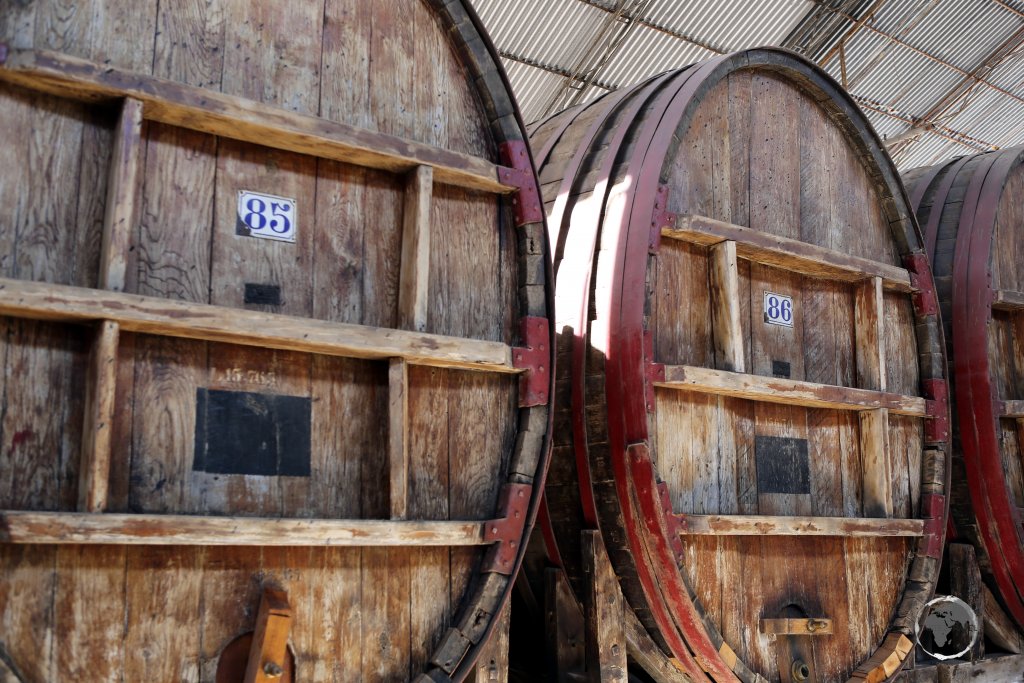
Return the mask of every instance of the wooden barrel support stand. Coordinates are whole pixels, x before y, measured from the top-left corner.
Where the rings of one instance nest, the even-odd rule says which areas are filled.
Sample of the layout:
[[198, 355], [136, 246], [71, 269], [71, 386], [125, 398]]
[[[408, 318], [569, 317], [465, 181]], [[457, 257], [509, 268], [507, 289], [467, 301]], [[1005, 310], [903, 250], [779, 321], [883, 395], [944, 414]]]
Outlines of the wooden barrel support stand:
[[[656, 681], [675, 680], [663, 667], [668, 662], [694, 681], [883, 681], [903, 667], [911, 654], [914, 625], [937, 580], [946, 521], [948, 412], [943, 341], [935, 292], [922, 240], [892, 162], [856, 105], [818, 68], [787, 52], [764, 48], [728, 55], [660, 76], [535, 124], [531, 131], [555, 261], [557, 350], [554, 449], [539, 523], [547, 546], [528, 562], [534, 591], [543, 591], [540, 566], [562, 567], [578, 601], [586, 604], [592, 552], [581, 550], [588, 530], [599, 530], [629, 607], [660, 651]], [[549, 577], [547, 604], [574, 601]], [[638, 662], [643, 638], [627, 637]]]
[[536, 512], [548, 449], [552, 346], [549, 262], [536, 180], [522, 125], [498, 59], [468, 3], [340, 0], [181, 3], [115, 2], [71, 4], [53, 1], [9, 5], [0, 19], [0, 121], [6, 161], [0, 172], [0, 343], [4, 365], [0, 432], [0, 677], [5, 680], [392, 681], [506, 680], [508, 592]]

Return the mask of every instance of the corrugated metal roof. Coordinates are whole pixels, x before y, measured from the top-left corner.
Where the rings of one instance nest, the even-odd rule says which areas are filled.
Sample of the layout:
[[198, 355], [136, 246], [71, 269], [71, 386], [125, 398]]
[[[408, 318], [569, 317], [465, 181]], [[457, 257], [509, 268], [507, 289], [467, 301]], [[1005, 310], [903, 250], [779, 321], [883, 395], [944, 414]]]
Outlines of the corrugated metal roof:
[[[1024, 0], [472, 0], [499, 50], [526, 120], [533, 121], [575, 102], [589, 101], [610, 89], [632, 85], [656, 73], [707, 59], [715, 54], [774, 44], [815, 51], [808, 55], [842, 83], [845, 65], [846, 85], [883, 138], [890, 138], [894, 159], [902, 169], [983, 150], [1024, 144]], [[614, 12], [638, 8], [626, 22]], [[842, 38], [844, 64], [836, 47]]]

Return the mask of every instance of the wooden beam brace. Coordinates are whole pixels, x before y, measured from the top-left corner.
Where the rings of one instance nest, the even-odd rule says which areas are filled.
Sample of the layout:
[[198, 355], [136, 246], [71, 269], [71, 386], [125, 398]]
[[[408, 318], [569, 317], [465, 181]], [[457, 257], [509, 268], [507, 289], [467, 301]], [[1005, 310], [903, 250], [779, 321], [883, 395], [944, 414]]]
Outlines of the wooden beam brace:
[[808, 536], [871, 537], [918, 537], [924, 535], [924, 521], [916, 519], [881, 519], [834, 517], [729, 515], [701, 515], [679, 514], [679, 532], [683, 535], [757, 536], [791, 535]]
[[885, 289], [904, 292], [912, 292], [910, 276], [906, 269], [800, 241], [697, 215], [684, 215], [677, 218], [675, 226], [662, 228], [662, 236], [708, 246], [729, 240], [737, 242], [737, 257], [818, 278], [854, 282], [858, 282], [871, 277], [881, 277]]
[[886, 391], [885, 349], [883, 284], [880, 277], [873, 276], [856, 286], [854, 296], [854, 319], [856, 358], [858, 387], [879, 391]]
[[488, 192], [509, 193], [516, 189], [498, 181], [499, 166], [481, 158], [317, 117], [304, 115], [250, 100], [139, 73], [126, 71], [61, 53], [9, 48], [6, 58], [0, 65], [0, 79], [27, 88], [65, 98], [89, 101], [130, 98], [143, 102], [145, 119], [269, 147], [403, 174], [421, 165], [433, 166], [435, 181]]
[[143, 103], [139, 100], [127, 97], [123, 103], [115, 134], [108, 184], [101, 248], [99, 279], [99, 288], [115, 291], [124, 291], [128, 256], [130, 248], [131, 232], [134, 227], [137, 211], [142, 162], [142, 148]]
[[882, 408], [863, 411], [859, 414], [860, 422], [860, 444], [863, 470], [864, 514], [869, 517], [884, 518], [891, 518], [893, 513], [892, 487], [889, 460], [889, 410]]
[[0, 278], [0, 315], [67, 322], [89, 323], [104, 319], [117, 322], [123, 331], [214, 341], [329, 355], [382, 360], [400, 356], [413, 364], [503, 373], [520, 373], [512, 364], [511, 347], [501, 343], [326, 321], [129, 294], [52, 284]]
[[1024, 292], [1005, 290], [997, 290], [994, 295], [993, 308], [1000, 310], [1013, 311], [1024, 310]]
[[102, 514], [16, 511], [0, 511], [0, 543], [166, 545], [271, 546], [308, 546], [315, 547], [338, 546], [358, 547], [379, 546], [470, 546], [487, 545], [499, 540], [485, 537], [485, 526], [490, 522], [476, 521], [405, 521], [259, 518], [185, 515]]
[[584, 597], [584, 609], [586, 628], [588, 679], [593, 683], [627, 683], [627, 649], [623, 624], [624, 618], [624, 599], [609, 560], [599, 531], [585, 530], [582, 534], [582, 552], [586, 585]]
[[392, 520], [402, 520], [407, 518], [409, 454], [408, 364], [402, 358], [391, 358], [389, 369], [389, 414], [388, 453], [390, 490], [390, 512]]
[[570, 683], [581, 680], [585, 677], [586, 662], [585, 641], [585, 620], [581, 606], [577, 601], [563, 569], [550, 567], [545, 569], [545, 622], [548, 668], [554, 675], [557, 683]]
[[730, 396], [772, 403], [841, 410], [868, 411], [885, 408], [895, 414], [922, 417], [926, 416], [926, 402], [924, 398], [846, 387], [835, 386], [782, 378], [736, 373], [693, 366], [665, 366], [665, 380], [656, 382], [656, 386], [681, 390]]
[[[115, 135], [110, 167], [102, 236], [98, 279], [100, 288], [119, 292], [124, 290], [132, 231], [134, 227], [137, 210], [142, 160], [142, 142], [143, 106], [141, 101], [129, 98], [123, 101]], [[111, 452], [111, 428], [115, 399], [116, 371], [120, 329], [118, 323], [106, 319], [100, 323], [92, 345], [86, 385], [85, 410], [79, 479], [79, 512], [101, 512], [107, 508]]]
[[745, 358], [743, 334], [741, 325], [738, 262], [736, 241], [728, 240], [709, 247], [709, 268], [713, 331], [716, 364], [719, 369], [741, 373], [745, 371]]
[[117, 322], [103, 321], [98, 327], [91, 350], [86, 384], [85, 409], [79, 479], [79, 512], [102, 512], [107, 508], [111, 458], [111, 434], [116, 396], [116, 381], [117, 361], [120, 331]]
[[978, 612], [979, 618], [984, 615], [982, 622], [985, 637], [998, 647], [1010, 653], [1021, 654], [1024, 650], [1024, 636], [1017, 629], [994, 596], [988, 586], [982, 583], [981, 588], [983, 607], [982, 612]]
[[399, 326], [404, 329], [422, 332], [426, 330], [431, 234], [431, 206], [433, 183], [432, 167], [419, 166], [408, 175], [405, 194], [398, 307]]
[[[1024, 419], [1024, 401], [1018, 400], [1007, 400], [1000, 403], [1000, 417], [1018, 420]], [[1024, 437], [1024, 432], [1019, 424], [1018, 427], [1018, 434]], [[1020, 443], [1024, 444], [1024, 440]]]
[[288, 640], [292, 617], [292, 611], [285, 591], [265, 587], [256, 621], [244, 683], [278, 683], [285, 672]]
[[[950, 594], [958, 598], [968, 605], [977, 617], [979, 631], [983, 632], [986, 618], [982, 592], [982, 578], [973, 546], [965, 543], [950, 543], [948, 546]], [[972, 662], [984, 657], [984, 638], [978, 636], [966, 657]]]

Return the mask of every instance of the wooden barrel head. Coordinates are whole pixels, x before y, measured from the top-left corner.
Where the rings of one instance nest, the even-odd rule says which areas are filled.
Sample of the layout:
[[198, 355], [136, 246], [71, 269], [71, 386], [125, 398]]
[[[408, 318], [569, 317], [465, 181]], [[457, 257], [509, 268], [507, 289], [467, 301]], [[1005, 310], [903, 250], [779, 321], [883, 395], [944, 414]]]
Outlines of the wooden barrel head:
[[1024, 378], [1020, 377], [1024, 362], [1024, 294], [1024, 219], [1020, 199], [1024, 194], [1024, 149], [1014, 148], [952, 160], [936, 166], [913, 169], [904, 175], [932, 261], [948, 342], [955, 433], [959, 447], [952, 457], [953, 482], [952, 514], [958, 536], [974, 542], [985, 577], [998, 589], [1001, 602], [1018, 625], [1024, 627], [1024, 458], [1021, 439], [1024, 434]]
[[547, 446], [552, 357], [547, 256], [536, 181], [521, 122], [495, 52], [468, 3], [346, 0], [40, 2], [6, 5], [0, 21], [0, 122], [7, 163], [0, 172], [0, 357], [0, 444], [0, 659], [17, 666], [28, 680], [215, 680], [221, 649], [252, 626], [264, 585], [286, 590], [293, 612], [289, 638], [296, 680], [398, 680], [468, 675], [504, 604], [536, 509]]
[[915, 621], [937, 578], [945, 518], [947, 415], [941, 333], [923, 244], [892, 164], [858, 109], [821, 70], [788, 53], [768, 49], [728, 55], [663, 76], [553, 117], [532, 132], [555, 258], [559, 368], [553, 459], [545, 495], [557, 557], [579, 589], [578, 533], [600, 527], [628, 602], [656, 639], [697, 680], [790, 680], [796, 670], [819, 682], [889, 675], [908, 658]]

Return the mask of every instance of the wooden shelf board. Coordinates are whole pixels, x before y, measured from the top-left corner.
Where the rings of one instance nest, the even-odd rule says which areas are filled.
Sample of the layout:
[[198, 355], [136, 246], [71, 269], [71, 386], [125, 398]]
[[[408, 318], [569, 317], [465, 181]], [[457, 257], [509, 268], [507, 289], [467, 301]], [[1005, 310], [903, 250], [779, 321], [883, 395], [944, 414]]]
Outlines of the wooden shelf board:
[[1014, 418], [1024, 418], [1024, 400], [1006, 400], [1001, 402], [1001, 408], [1000, 417], [1013, 419]]
[[870, 410], [884, 408], [894, 414], [921, 417], [926, 416], [926, 400], [922, 398], [891, 393], [741, 373], [691, 366], [665, 366], [665, 380], [656, 382], [655, 386], [667, 388], [730, 396], [773, 403], [842, 410]]
[[522, 372], [512, 366], [511, 348], [503, 343], [341, 323], [78, 287], [0, 278], [0, 314], [24, 318], [81, 323], [109, 320], [119, 323], [122, 331], [188, 338], [338, 356], [370, 359], [403, 358], [412, 364], [513, 374]]
[[418, 142], [294, 112], [246, 99], [147, 75], [126, 71], [57, 52], [9, 48], [6, 58], [0, 66], [0, 79], [30, 89], [64, 98], [91, 101], [132, 98], [143, 102], [145, 119], [265, 146], [395, 172], [407, 172], [419, 166], [431, 166], [437, 182], [490, 192], [509, 193], [516, 189], [498, 181], [499, 166], [487, 160]]
[[1024, 310], [1024, 292], [1013, 291], [1009, 290], [996, 290], [992, 307], [1000, 310], [1013, 311]]
[[735, 241], [738, 257], [814, 277], [855, 282], [879, 276], [885, 289], [906, 292], [912, 291], [909, 273], [903, 268], [851, 255], [800, 241], [773, 235], [746, 227], [695, 215], [681, 215], [674, 227], [663, 227], [662, 236], [707, 246], [711, 246], [726, 241]]
[[916, 537], [924, 535], [924, 521], [914, 519], [847, 518], [843, 517], [719, 515], [685, 515], [677, 515], [683, 524], [682, 535], [724, 535], [739, 536], [762, 535], [840, 536], [851, 537]]
[[469, 546], [486, 545], [485, 534], [486, 521], [412, 521], [293, 519], [176, 515], [7, 511], [0, 511], [0, 543], [69, 544], [272, 546]]

